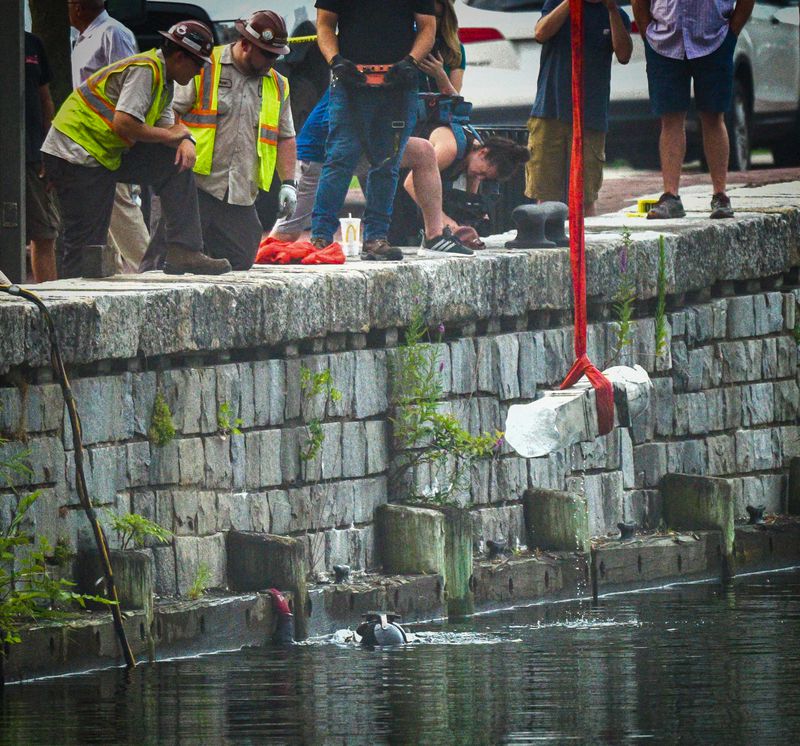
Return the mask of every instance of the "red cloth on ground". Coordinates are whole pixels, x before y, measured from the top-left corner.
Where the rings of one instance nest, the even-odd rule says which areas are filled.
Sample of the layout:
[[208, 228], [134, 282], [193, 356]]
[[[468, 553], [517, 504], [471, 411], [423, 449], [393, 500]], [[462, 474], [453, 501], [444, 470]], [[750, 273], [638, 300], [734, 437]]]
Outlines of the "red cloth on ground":
[[290, 263], [317, 264], [343, 264], [345, 260], [340, 244], [335, 242], [322, 249], [318, 250], [308, 241], [299, 241], [291, 242], [281, 241], [273, 237], [267, 237], [261, 241], [254, 264], [286, 264]]
[[306, 265], [329, 264], [345, 264], [345, 256], [341, 246], [338, 242], [334, 242], [324, 248], [315, 251], [302, 259], [300, 263]]
[[586, 270], [584, 236], [584, 170], [583, 147], [583, 113], [584, 95], [583, 52], [584, 30], [583, 0], [569, 0], [571, 24], [573, 131], [569, 193], [570, 250], [573, 281], [574, 303], [574, 347], [576, 360], [560, 388], [569, 388], [585, 374], [596, 391], [596, 405], [600, 435], [612, 431], [614, 418], [614, 400], [612, 383], [590, 362], [587, 353], [587, 342]]

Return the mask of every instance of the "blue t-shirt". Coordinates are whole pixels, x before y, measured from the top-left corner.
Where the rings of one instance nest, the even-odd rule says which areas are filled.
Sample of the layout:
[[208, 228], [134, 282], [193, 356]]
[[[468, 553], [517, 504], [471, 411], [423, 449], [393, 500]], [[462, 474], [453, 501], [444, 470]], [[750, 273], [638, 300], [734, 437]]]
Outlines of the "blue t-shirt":
[[[608, 131], [608, 109], [610, 94], [611, 65], [613, 52], [608, 11], [602, 3], [584, 2], [584, 79], [585, 83], [584, 102], [584, 126], [590, 130]], [[572, 121], [570, 20], [569, 16], [557, 33], [542, 45], [536, 98], [531, 112], [532, 116]], [[560, 4], [561, 0], [545, 0], [542, 16], [549, 13]], [[629, 16], [621, 9], [620, 14], [627, 29], [631, 26]]]
[[307, 118], [296, 138], [297, 152], [297, 160], [321, 163], [325, 161], [325, 148], [329, 127], [329, 88], [325, 92]]

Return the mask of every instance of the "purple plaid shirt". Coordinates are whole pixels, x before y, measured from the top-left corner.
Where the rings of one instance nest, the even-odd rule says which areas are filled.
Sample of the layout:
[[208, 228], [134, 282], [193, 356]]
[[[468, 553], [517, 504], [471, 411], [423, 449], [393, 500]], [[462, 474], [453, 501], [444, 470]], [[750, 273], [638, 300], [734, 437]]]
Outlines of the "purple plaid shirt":
[[653, 50], [664, 56], [675, 59], [693, 59], [709, 55], [721, 46], [729, 30], [729, 20], [735, 4], [735, 0], [651, 0], [650, 9], [652, 20], [646, 31], [646, 37]]

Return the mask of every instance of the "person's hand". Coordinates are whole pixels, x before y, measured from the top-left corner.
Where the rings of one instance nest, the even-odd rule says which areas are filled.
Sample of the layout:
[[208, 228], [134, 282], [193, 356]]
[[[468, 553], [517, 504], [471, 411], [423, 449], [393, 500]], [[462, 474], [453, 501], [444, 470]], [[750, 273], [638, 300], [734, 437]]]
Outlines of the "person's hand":
[[337, 53], [331, 60], [330, 67], [333, 75], [345, 85], [362, 85], [366, 84], [366, 77], [353, 62]]
[[391, 66], [385, 77], [385, 84], [401, 88], [412, 89], [418, 84], [418, 69], [417, 64], [413, 57], [408, 54], [405, 58]]
[[175, 163], [178, 167], [179, 172], [182, 172], [193, 169], [196, 161], [196, 149], [195, 144], [188, 138], [181, 141], [176, 152]]
[[170, 143], [177, 147], [187, 136], [191, 136], [191, 132], [187, 126], [181, 122], [177, 122], [166, 129], [170, 136]]
[[437, 80], [440, 80], [448, 76], [444, 69], [444, 61], [439, 52], [430, 52], [418, 64], [418, 68], [427, 75]]
[[292, 181], [284, 181], [281, 185], [279, 193], [278, 202], [279, 208], [278, 213], [278, 217], [283, 218], [289, 218], [294, 214], [297, 203], [297, 192], [295, 183]]

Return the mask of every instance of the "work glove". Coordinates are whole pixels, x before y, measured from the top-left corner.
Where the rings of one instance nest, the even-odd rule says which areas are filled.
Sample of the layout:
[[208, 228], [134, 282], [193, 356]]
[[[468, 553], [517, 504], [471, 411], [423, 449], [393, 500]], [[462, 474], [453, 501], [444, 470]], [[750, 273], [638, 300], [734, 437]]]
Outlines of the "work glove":
[[294, 214], [297, 204], [297, 191], [295, 181], [287, 180], [281, 183], [278, 200], [278, 217], [283, 218], [289, 218]]
[[393, 86], [398, 88], [409, 89], [415, 88], [418, 84], [419, 75], [416, 63], [412, 56], [408, 54], [405, 58], [391, 66], [386, 74], [385, 79], [386, 85]]
[[366, 77], [363, 72], [359, 70], [355, 63], [337, 54], [332, 59], [330, 65], [332, 73], [342, 84], [351, 86], [366, 85]]

